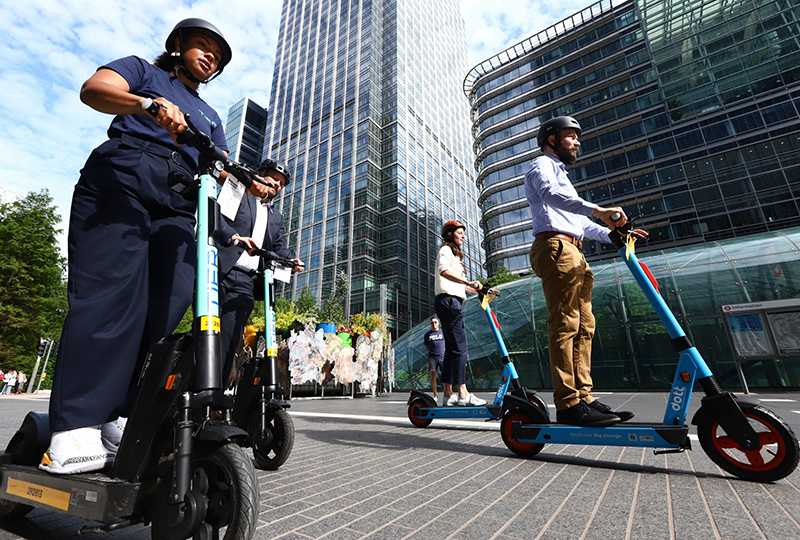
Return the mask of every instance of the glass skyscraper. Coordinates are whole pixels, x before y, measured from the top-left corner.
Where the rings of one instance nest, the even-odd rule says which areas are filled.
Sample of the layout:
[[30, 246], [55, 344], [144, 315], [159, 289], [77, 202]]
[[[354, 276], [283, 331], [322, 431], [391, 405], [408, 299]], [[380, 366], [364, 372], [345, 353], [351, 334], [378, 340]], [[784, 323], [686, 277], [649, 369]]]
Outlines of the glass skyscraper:
[[[492, 274], [501, 265], [519, 273], [529, 270], [528, 254], [532, 240], [531, 219], [523, 188], [526, 166], [538, 153], [536, 134], [541, 123], [556, 115], [576, 116], [583, 129], [581, 152], [569, 176], [582, 197], [602, 205], [622, 206], [629, 216], [641, 215], [640, 225], [651, 233], [650, 241], [640, 243], [639, 251], [717, 240], [799, 225], [800, 185], [800, 4], [795, 0], [639, 0], [619, 2], [601, 1], [474, 67], [467, 76], [463, 88], [471, 103], [488, 273]], [[613, 247], [591, 241], [583, 248], [589, 258], [613, 256]]]
[[261, 164], [267, 120], [267, 111], [262, 107], [247, 97], [245, 97], [229, 108], [227, 121], [225, 126], [226, 140], [229, 150], [229, 158], [249, 166], [255, 169]]
[[432, 313], [434, 260], [440, 244], [439, 231], [444, 221], [455, 219], [466, 223], [465, 266], [471, 279], [483, 275], [483, 259], [469, 121], [469, 105], [461, 93], [461, 78], [467, 70], [464, 27], [456, 0], [425, 1], [419, 0], [284, 0], [270, 100], [267, 134], [263, 155], [287, 161], [294, 179], [282, 193], [280, 205], [286, 222], [289, 248], [307, 264], [307, 271], [298, 275], [282, 293], [296, 297], [306, 285], [320, 301], [330, 294], [337, 271], [346, 271], [351, 281], [345, 312], [380, 311], [381, 285], [385, 285], [388, 325], [396, 336]]

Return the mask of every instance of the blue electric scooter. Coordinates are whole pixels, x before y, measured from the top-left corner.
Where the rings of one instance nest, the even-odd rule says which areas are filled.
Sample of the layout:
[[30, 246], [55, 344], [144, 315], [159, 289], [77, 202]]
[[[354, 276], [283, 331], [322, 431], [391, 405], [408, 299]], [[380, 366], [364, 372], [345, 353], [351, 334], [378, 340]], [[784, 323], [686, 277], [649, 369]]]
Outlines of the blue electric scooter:
[[480, 304], [486, 315], [501, 354], [501, 360], [504, 366], [500, 382], [492, 403], [481, 406], [464, 407], [460, 406], [440, 407], [431, 396], [419, 390], [412, 390], [408, 402], [408, 416], [413, 426], [422, 428], [430, 425], [433, 419], [476, 419], [495, 420], [502, 417], [505, 410], [519, 403], [523, 403], [536, 412], [535, 417], [545, 422], [550, 422], [546, 404], [539, 398], [534, 390], [522, 387], [514, 365], [509, 355], [499, 330], [498, 322], [489, 304], [494, 297], [500, 295], [500, 291], [483, 289], [478, 292]]
[[699, 383], [705, 394], [701, 406], [692, 419], [692, 424], [696, 425], [700, 444], [710, 459], [727, 472], [747, 480], [766, 482], [776, 481], [790, 475], [797, 467], [800, 454], [797, 438], [788, 425], [774, 413], [760, 406], [757, 399], [740, 397], [722, 390], [704, 359], [690, 341], [659, 293], [657, 283], [647, 267], [637, 259], [633, 248], [636, 237], [629, 224], [611, 233], [612, 241], [666, 328], [679, 355], [676, 373], [662, 423], [623, 423], [605, 427], [581, 427], [551, 424], [543, 420], [538, 409], [521, 402], [505, 410], [501, 423], [501, 435], [506, 446], [517, 455], [531, 457], [539, 453], [546, 443], [643, 447], [654, 447], [656, 454], [683, 452], [690, 448], [689, 427], [684, 423], [695, 380]]

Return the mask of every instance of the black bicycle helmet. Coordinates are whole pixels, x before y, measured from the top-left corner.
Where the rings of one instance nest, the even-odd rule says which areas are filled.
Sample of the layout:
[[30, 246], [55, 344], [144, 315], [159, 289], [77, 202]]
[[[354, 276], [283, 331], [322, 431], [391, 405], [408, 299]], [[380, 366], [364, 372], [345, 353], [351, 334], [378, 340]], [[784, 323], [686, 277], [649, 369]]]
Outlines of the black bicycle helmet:
[[262, 173], [269, 171], [275, 171], [279, 173], [284, 176], [285, 180], [284, 187], [290, 183], [291, 176], [288, 167], [283, 163], [273, 159], [267, 158], [260, 165], [258, 169], [259, 176], [263, 174]]
[[455, 220], [452, 220], [447, 222], [442, 226], [441, 235], [443, 239], [446, 239], [447, 235], [452, 232], [453, 233], [460, 228], [465, 229], [465, 225]]
[[555, 150], [555, 148], [550, 145], [548, 141], [550, 135], [556, 135], [556, 139], [559, 133], [565, 129], [575, 129], [579, 137], [582, 132], [580, 125], [577, 120], [569, 116], [559, 116], [546, 121], [540, 126], [537, 137], [538, 146], [543, 149], [545, 145], [550, 146]]
[[169, 35], [166, 40], [165, 48], [168, 53], [173, 53], [176, 49], [175, 40], [179, 37], [183, 40], [183, 36], [192, 33], [199, 33], [207, 35], [216, 41], [222, 51], [222, 58], [219, 63], [215, 76], [219, 75], [227, 64], [231, 61], [232, 55], [232, 50], [228, 43], [218, 28], [209, 22], [199, 18], [188, 18], [178, 22]]

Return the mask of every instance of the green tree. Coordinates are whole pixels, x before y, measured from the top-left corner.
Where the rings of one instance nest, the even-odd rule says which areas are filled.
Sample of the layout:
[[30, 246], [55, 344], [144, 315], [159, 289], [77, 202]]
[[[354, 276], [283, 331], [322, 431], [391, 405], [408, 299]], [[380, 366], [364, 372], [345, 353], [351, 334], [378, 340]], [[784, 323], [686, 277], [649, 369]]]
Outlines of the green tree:
[[500, 266], [497, 270], [494, 275], [489, 278], [486, 283], [491, 287], [492, 287], [519, 279], [518, 275], [513, 273], [504, 266]]
[[318, 315], [320, 322], [327, 322], [342, 325], [347, 323], [345, 316], [343, 305], [348, 291], [348, 276], [343, 270], [337, 274], [333, 292], [325, 301]]
[[193, 306], [190, 306], [185, 313], [182, 319], [173, 333], [175, 334], [179, 334], [191, 332], [194, 318]]
[[311, 292], [310, 288], [306, 285], [302, 290], [300, 295], [295, 302], [296, 307], [301, 314], [307, 314], [315, 308], [316, 304], [316, 299]]
[[36, 347], [40, 336], [58, 340], [67, 309], [66, 286], [64, 279], [65, 259], [61, 256], [58, 246], [57, 237], [61, 230], [56, 228], [61, 219], [52, 203], [52, 198], [46, 189], [38, 193], [31, 192], [25, 197], [10, 203], [0, 204], [0, 243], [3, 247], [3, 255], [0, 259], [0, 367], [21, 369], [30, 375], [36, 356]]

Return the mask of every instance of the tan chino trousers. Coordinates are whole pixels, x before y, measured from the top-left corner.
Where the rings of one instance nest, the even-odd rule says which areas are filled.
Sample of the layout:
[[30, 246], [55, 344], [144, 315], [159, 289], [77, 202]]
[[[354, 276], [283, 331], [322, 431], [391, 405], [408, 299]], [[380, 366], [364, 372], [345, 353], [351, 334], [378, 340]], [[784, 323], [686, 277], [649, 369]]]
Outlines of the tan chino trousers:
[[581, 251], [569, 242], [556, 238], [534, 240], [531, 250], [530, 257], [532, 269], [541, 279], [548, 312], [548, 338], [550, 367], [554, 386], [554, 402], [557, 410], [563, 410], [575, 405], [581, 400], [589, 403], [594, 401], [591, 392], [593, 385], [591, 377], [591, 344], [595, 329], [595, 321], [591, 307], [591, 294], [594, 282], [593, 274]]

